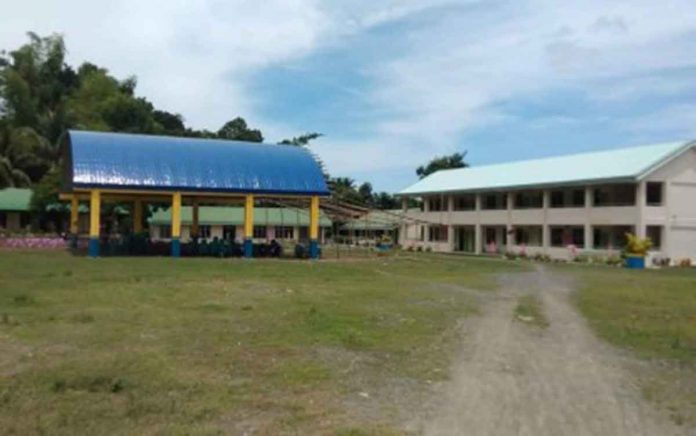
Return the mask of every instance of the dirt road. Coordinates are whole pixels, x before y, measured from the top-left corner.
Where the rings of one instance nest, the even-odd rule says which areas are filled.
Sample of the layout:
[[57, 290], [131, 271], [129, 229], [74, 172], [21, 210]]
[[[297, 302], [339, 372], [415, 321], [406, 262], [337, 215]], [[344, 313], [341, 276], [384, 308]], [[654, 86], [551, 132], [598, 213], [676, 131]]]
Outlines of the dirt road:
[[[673, 424], [643, 399], [634, 374], [627, 370], [632, 358], [597, 339], [570, 302], [571, 285], [565, 278], [539, 267], [535, 272], [505, 276], [501, 278], [501, 290], [483, 304], [481, 316], [472, 318], [465, 327], [467, 336], [462, 352], [453, 370], [453, 379], [445, 388], [445, 392], [432, 420], [422, 427], [425, 434], [440, 435], [670, 435], [687, 434], [688, 430]], [[519, 297], [526, 294], [538, 295], [550, 324], [546, 329], [515, 320], [513, 313]]]

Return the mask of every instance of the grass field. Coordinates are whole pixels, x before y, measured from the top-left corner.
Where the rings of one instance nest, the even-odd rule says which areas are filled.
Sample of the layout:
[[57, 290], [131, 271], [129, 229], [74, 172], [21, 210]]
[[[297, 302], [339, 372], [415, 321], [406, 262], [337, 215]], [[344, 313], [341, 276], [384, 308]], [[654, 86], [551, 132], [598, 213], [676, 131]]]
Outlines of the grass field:
[[[390, 417], [400, 414], [401, 392], [445, 377], [452, 351], [456, 348], [458, 320], [477, 309], [470, 296], [457, 286], [487, 290], [495, 287], [494, 273], [524, 267], [498, 261], [417, 255], [338, 262], [146, 258], [76, 258], [61, 252], [0, 252], [0, 427], [3, 433], [99, 434], [104, 433], [240, 433], [250, 429], [263, 433], [317, 431], [342, 434], [390, 433]], [[386, 397], [377, 411], [364, 398]]]
[[630, 350], [639, 356], [655, 362], [648, 373], [640, 375], [644, 395], [669, 411], [677, 423], [696, 423], [696, 272], [692, 269], [677, 269], [634, 271], [615, 268], [568, 266], [561, 269], [571, 272], [576, 276], [578, 289], [577, 299], [579, 307], [599, 336], [619, 347]]

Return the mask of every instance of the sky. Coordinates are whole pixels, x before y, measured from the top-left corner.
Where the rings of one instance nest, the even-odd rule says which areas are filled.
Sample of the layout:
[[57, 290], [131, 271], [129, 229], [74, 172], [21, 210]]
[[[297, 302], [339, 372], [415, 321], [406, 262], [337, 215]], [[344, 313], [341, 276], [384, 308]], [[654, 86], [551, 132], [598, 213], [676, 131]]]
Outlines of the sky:
[[465, 151], [468, 163], [476, 165], [685, 139], [696, 139], [696, 3], [692, 0], [562, 0], [429, 0], [263, 0], [186, 0], [23, 0], [4, 4], [0, 18], [0, 49], [13, 49], [25, 42], [27, 30], [43, 35], [56, 32], [65, 37], [70, 65], [90, 61], [104, 67], [121, 79], [135, 74], [138, 80], [137, 92], [162, 109], [181, 114], [189, 126], [216, 130], [226, 121], [241, 115], [271, 143], [309, 131], [325, 134], [311, 145], [333, 175], [371, 182], [376, 190], [396, 192], [416, 181], [415, 168], [439, 155]]

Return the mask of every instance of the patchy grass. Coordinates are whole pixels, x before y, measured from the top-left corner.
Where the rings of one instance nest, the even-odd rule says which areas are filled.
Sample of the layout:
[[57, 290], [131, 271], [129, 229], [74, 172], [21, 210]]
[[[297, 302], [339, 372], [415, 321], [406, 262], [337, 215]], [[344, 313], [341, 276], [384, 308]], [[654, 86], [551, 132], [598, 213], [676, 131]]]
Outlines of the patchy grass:
[[665, 358], [678, 360], [684, 362], [696, 363], [696, 271], [683, 269], [635, 271], [611, 268], [592, 268], [578, 267], [572, 269], [579, 279], [580, 292], [578, 296], [579, 307], [599, 334], [613, 344], [633, 350], [644, 357]]
[[[62, 253], [0, 251], [0, 426], [5, 434], [146, 433], [293, 433], [390, 434], [398, 425], [399, 414], [419, 407], [420, 395], [410, 404], [407, 393], [445, 375], [457, 336], [457, 321], [476, 309], [470, 295], [459, 288], [494, 289], [494, 273], [524, 267], [490, 260], [414, 254], [362, 260], [311, 262], [149, 258], [78, 258]], [[371, 402], [379, 398], [390, 405], [378, 418], [349, 408], [347, 399], [369, 390]]]
[[543, 311], [542, 303], [538, 296], [528, 294], [520, 297], [514, 311], [514, 315], [516, 320], [541, 328], [546, 328], [549, 326], [549, 322]]
[[612, 344], [632, 351], [643, 358], [658, 361], [651, 374], [640, 374], [644, 396], [664, 407], [677, 424], [696, 424], [696, 272], [692, 269], [680, 269], [633, 271], [624, 269], [577, 266], [567, 266], [562, 269], [572, 272], [577, 278], [579, 290], [577, 301], [581, 310], [597, 333]]

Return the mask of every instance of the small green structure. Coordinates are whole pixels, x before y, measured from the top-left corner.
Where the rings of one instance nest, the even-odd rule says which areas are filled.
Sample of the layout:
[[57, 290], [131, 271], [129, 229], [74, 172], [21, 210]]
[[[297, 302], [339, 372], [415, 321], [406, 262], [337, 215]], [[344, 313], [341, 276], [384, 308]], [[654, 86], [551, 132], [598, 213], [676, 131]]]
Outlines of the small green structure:
[[0, 229], [6, 230], [12, 232], [19, 231], [28, 227], [30, 222], [30, 204], [32, 193], [31, 189], [21, 188], [5, 188], [0, 191]]

